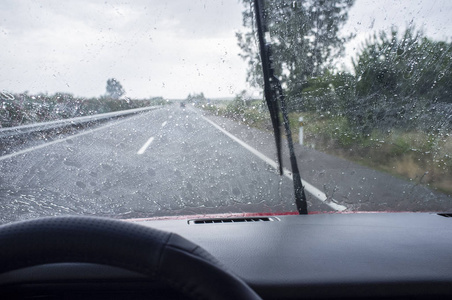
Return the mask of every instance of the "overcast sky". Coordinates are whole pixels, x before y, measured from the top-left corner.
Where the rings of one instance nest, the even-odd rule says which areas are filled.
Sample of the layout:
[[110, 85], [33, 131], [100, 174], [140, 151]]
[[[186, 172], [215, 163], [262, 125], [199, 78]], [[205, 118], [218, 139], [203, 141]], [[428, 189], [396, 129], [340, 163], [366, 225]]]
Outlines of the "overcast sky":
[[[83, 1], [79, 0], [49, 1], [31, 1], [1, 0], [0, 8], [0, 89], [13, 93], [66, 92], [79, 96], [91, 97], [105, 94], [106, 79], [113, 77], [120, 81], [129, 97], [138, 98], [161, 96], [168, 98], [184, 98], [190, 93], [204, 92], [207, 97], [231, 97], [248, 87], [246, 83], [246, 63], [238, 56], [239, 50], [234, 32], [246, 30], [241, 27], [243, 6], [236, 0], [179, 0], [163, 1], [153, 0], [133, 1], [129, 4], [119, 1]], [[393, 24], [403, 27], [411, 21], [424, 28], [428, 35], [443, 39], [451, 36], [452, 1], [401, 1], [369, 1], [357, 0], [349, 15], [349, 20], [343, 31], [357, 33], [357, 38], [348, 48], [349, 55], [370, 32], [389, 27]], [[344, 66], [350, 63], [350, 56], [344, 59]]]

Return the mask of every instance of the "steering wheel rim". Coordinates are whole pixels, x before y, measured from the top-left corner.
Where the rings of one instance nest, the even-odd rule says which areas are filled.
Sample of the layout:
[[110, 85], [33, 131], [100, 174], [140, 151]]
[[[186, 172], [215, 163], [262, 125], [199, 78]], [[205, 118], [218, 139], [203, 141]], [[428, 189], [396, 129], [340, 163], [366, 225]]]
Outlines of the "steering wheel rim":
[[261, 299], [246, 283], [235, 275], [224, 269], [218, 261], [204, 249], [176, 234], [124, 221], [103, 218], [71, 216], [72, 217], [53, 217], [19, 222], [0, 226], [0, 274], [6, 272], [37, 265], [69, 262], [102, 264], [121, 268], [148, 276], [153, 279], [159, 279], [165, 281], [174, 289], [190, 297], [200, 299]]

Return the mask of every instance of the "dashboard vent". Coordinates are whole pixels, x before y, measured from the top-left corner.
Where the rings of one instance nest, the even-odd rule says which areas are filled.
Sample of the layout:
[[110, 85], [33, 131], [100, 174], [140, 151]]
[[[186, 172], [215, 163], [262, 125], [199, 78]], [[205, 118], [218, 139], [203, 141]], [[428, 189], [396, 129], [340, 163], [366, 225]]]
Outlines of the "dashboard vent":
[[275, 221], [279, 221], [279, 219], [274, 217], [253, 217], [249, 218], [221, 218], [205, 219], [189, 220], [188, 223], [191, 224], [218, 224], [237, 223], [251, 223], [262, 222]]
[[452, 218], [452, 213], [440, 213], [437, 215], [445, 217]]

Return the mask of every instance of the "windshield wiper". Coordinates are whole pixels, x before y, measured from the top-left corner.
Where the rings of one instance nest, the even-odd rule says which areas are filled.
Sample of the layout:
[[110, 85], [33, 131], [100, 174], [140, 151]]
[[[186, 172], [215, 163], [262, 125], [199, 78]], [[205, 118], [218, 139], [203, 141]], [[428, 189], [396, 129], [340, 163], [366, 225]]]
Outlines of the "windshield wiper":
[[283, 92], [280, 81], [274, 74], [274, 69], [272, 63], [271, 46], [265, 41], [265, 34], [269, 34], [269, 32], [264, 13], [264, 7], [263, 0], [254, 0], [254, 5], [259, 42], [264, 81], [264, 92], [267, 105], [269, 110], [274, 131], [275, 141], [277, 152], [277, 157], [279, 165], [279, 174], [283, 174], [282, 156], [279, 112], [281, 110], [288, 143], [294, 188], [295, 201], [299, 214], [307, 214], [307, 202], [304, 187], [301, 182], [301, 178], [297, 164], [288, 116]]

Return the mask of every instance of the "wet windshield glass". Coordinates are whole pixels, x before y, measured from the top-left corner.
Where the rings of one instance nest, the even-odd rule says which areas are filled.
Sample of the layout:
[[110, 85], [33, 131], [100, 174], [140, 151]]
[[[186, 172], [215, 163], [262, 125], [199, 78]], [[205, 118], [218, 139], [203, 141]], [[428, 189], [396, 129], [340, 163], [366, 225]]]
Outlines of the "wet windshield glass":
[[[135, 218], [221, 213], [296, 213], [291, 170], [284, 131], [282, 141], [284, 176], [279, 175], [272, 125], [264, 98], [262, 68], [256, 29], [253, 1], [135, 1], [130, 3], [113, 1], [3, 1], [0, 5], [0, 166], [0, 223], [37, 217], [69, 214]], [[278, 1], [265, 1], [275, 73], [284, 90], [300, 173], [305, 187], [309, 212], [376, 211], [444, 211], [452, 209], [452, 94], [451, 5], [446, 1], [362, 1], [342, 0]]]

